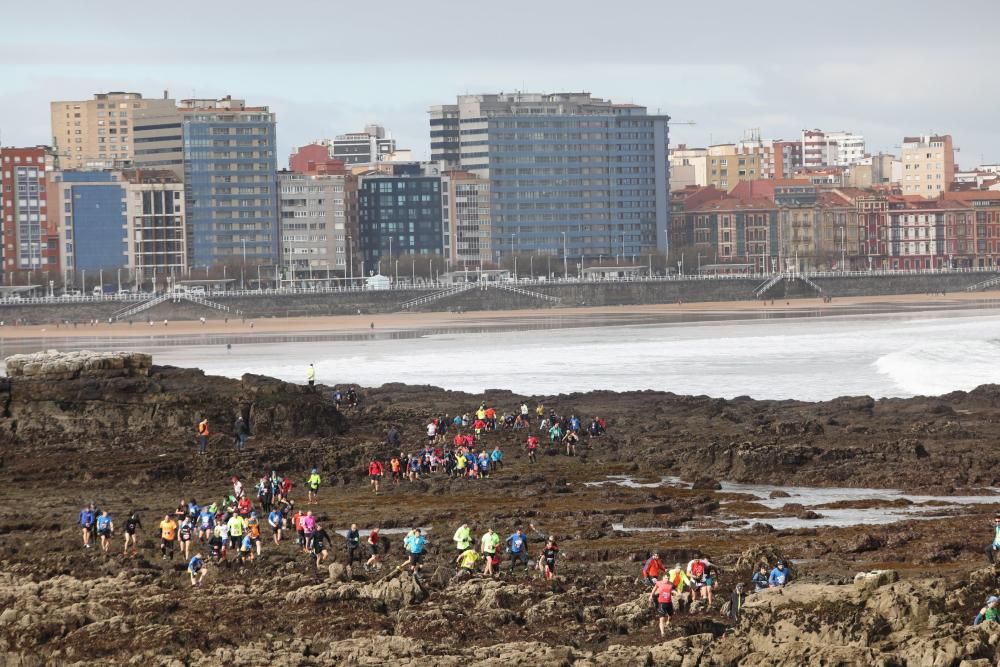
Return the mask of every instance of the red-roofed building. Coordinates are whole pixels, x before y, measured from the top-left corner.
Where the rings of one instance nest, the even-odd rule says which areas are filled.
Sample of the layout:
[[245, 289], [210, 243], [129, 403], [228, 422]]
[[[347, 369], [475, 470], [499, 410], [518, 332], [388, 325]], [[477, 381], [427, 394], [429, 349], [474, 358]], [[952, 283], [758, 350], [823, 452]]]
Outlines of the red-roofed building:
[[296, 173], [308, 175], [345, 175], [347, 171], [344, 161], [331, 158], [328, 146], [314, 143], [296, 149], [289, 157], [289, 170]]
[[[57, 215], [48, 213], [47, 173], [53, 169], [53, 150], [45, 145], [28, 148], [0, 147], [0, 210], [3, 214], [0, 229], [2, 265], [4, 273], [38, 270], [51, 272], [49, 279], [56, 279], [60, 271], [60, 251]], [[42, 276], [37, 274], [30, 279], [26, 274], [23, 282], [43, 280]]]

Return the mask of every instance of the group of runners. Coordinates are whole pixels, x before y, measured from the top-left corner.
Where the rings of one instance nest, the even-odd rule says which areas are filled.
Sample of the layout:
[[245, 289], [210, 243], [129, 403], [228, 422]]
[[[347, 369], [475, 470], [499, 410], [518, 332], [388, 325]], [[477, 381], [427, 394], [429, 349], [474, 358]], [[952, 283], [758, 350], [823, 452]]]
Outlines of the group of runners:
[[[661, 636], [665, 635], [674, 614], [693, 604], [697, 600], [704, 600], [710, 607], [713, 603], [713, 591], [717, 587], [720, 569], [708, 559], [696, 553], [686, 566], [679, 562], [668, 569], [655, 551], [644, 563], [641, 574], [642, 580], [650, 589], [649, 598], [654, 606]], [[750, 580], [756, 593], [770, 588], [781, 588], [791, 580], [785, 561], [779, 560], [770, 572], [767, 564], [762, 563]], [[744, 599], [744, 583], [736, 583], [730, 602], [730, 618], [737, 623]]]

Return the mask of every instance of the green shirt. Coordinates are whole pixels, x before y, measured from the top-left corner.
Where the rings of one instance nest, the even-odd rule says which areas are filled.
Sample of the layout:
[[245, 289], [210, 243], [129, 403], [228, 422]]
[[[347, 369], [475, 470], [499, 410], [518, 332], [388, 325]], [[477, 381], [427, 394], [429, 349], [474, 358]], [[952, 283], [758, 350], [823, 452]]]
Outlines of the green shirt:
[[468, 550], [472, 543], [472, 540], [470, 530], [467, 526], [462, 526], [457, 529], [453, 537], [453, 539], [457, 544], [458, 549], [463, 550]]
[[492, 532], [486, 532], [481, 539], [481, 547], [483, 552], [487, 554], [494, 554], [501, 541], [499, 534]]

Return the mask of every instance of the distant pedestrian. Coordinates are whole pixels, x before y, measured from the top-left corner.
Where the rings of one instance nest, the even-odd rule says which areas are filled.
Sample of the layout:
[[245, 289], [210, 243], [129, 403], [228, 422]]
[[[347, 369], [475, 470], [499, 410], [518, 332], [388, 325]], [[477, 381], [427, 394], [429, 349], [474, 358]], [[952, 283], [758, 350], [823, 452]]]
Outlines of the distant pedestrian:
[[209, 433], [209, 424], [207, 416], [203, 416], [197, 426], [198, 455], [205, 455], [207, 451], [207, 445]]
[[311, 392], [315, 392], [315, 370], [314, 366], [311, 362], [307, 369], [306, 374], [307, 384]]
[[242, 415], [239, 415], [234, 425], [234, 444], [237, 451], [244, 451], [246, 442], [249, 435], [249, 431], [246, 423]]

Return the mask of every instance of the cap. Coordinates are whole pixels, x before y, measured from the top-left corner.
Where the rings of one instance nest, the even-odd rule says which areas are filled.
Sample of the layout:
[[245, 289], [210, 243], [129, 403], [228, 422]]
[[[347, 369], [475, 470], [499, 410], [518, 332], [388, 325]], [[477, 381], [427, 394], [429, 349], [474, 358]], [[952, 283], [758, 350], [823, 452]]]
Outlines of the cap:
[[777, 563], [778, 566], [783, 566], [785, 565], [785, 561], [781, 560], [780, 559]]
[[1000, 598], [996, 596], [991, 596], [987, 599], [986, 603], [987, 605], [992, 604], [996, 604], [994, 603], [1000, 602]]

